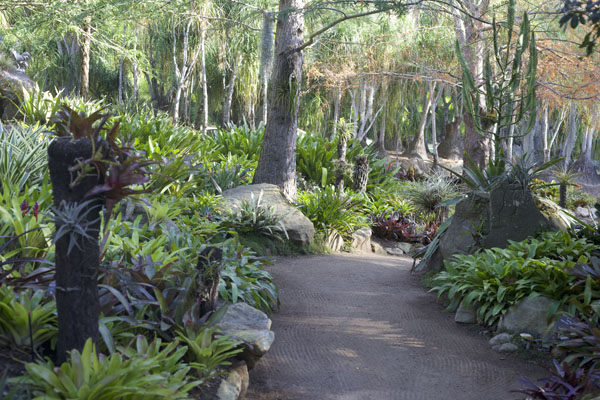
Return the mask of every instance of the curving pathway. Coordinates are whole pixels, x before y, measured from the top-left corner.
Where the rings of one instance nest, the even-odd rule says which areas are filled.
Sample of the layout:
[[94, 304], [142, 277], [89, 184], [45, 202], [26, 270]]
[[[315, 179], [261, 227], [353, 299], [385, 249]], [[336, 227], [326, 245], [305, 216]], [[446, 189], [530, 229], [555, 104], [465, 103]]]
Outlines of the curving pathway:
[[492, 351], [487, 343], [488, 337], [478, 334], [477, 330], [456, 324], [452, 314], [444, 313], [441, 305], [435, 303], [435, 296], [423, 289], [418, 278], [410, 274], [412, 259], [370, 255], [329, 255], [279, 259], [270, 270], [280, 288], [281, 308], [272, 318], [276, 339], [270, 351], [249, 374], [251, 384], [247, 396], [248, 400], [422, 400], [495, 400], [518, 399], [524, 397], [507, 391], [520, 386], [518, 381], [520, 373], [535, 378], [545, 375], [543, 370], [532, 363]]

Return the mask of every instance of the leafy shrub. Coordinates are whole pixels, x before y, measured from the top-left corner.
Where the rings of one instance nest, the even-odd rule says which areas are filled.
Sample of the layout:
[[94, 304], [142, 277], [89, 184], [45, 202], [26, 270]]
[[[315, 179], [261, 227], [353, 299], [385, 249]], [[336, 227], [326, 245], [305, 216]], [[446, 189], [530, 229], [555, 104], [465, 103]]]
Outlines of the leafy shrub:
[[199, 382], [188, 382], [186, 376], [190, 368], [180, 361], [188, 348], [178, 346], [178, 342], [169, 343], [161, 350], [161, 340], [157, 339], [150, 344], [144, 336], [138, 336], [134, 345], [127, 348], [120, 348], [118, 352], [105, 357], [97, 354], [95, 346], [89, 338], [82, 351], [72, 350], [68, 360], [57, 368], [52, 361], [41, 363], [30, 363], [26, 365], [27, 374], [18, 381], [31, 387], [35, 395], [45, 399], [79, 399], [83, 400], [100, 399], [125, 399], [129, 400], [146, 399], [187, 399], [186, 393]]
[[242, 301], [258, 309], [267, 313], [273, 312], [279, 304], [278, 290], [269, 273], [263, 269], [265, 266], [270, 264], [266, 259], [258, 257], [250, 250], [231, 243], [224, 248], [224, 254], [223, 258], [225, 266], [221, 274], [221, 280], [219, 288], [220, 297], [229, 302], [234, 303]]
[[283, 241], [287, 236], [287, 232], [282, 222], [283, 216], [276, 214], [273, 207], [264, 205], [262, 201], [263, 194], [262, 191], [256, 198], [252, 193], [251, 200], [242, 200], [237, 208], [223, 218], [222, 223], [229, 229], [242, 234], [249, 233], [259, 234]]
[[433, 216], [433, 221], [437, 223], [441, 223], [443, 219], [445, 208], [442, 203], [447, 200], [458, 195], [457, 189], [453, 183], [439, 173], [432, 173], [425, 176], [425, 180], [412, 182], [408, 186], [406, 193], [411, 202], [424, 214]]
[[551, 377], [540, 380], [542, 387], [525, 378], [522, 381], [526, 388], [519, 390], [512, 391], [526, 394], [528, 399], [537, 399], [548, 400], [559, 399], [564, 400], [591, 399], [596, 397], [582, 397], [588, 394], [597, 394], [600, 389], [600, 375], [595, 368], [586, 371], [582, 368], [572, 368], [566, 363], [560, 364], [555, 359], [554, 364], [555, 371], [549, 371], [552, 373]]
[[394, 213], [388, 216], [386, 212], [381, 215], [373, 217], [371, 219], [371, 225], [374, 235], [381, 238], [398, 241], [413, 241], [411, 240], [416, 234], [416, 224], [413, 220], [398, 213]]
[[33, 186], [40, 184], [47, 170], [47, 154], [48, 140], [43, 129], [39, 127], [26, 127], [15, 125], [9, 127], [5, 127], [0, 124], [0, 187], [4, 186], [15, 187], [17, 191], [12, 194], [20, 193], [26, 185]]
[[27, 290], [20, 293], [15, 293], [12, 288], [5, 286], [0, 286], [0, 345], [5, 346], [9, 345], [18, 348], [29, 348], [33, 346], [34, 351], [40, 346], [55, 337], [57, 332], [56, 323], [56, 302], [48, 299], [44, 291], [39, 290], [34, 292]]
[[259, 126], [259, 128], [253, 131], [246, 125], [238, 127], [233, 127], [229, 129], [218, 129], [213, 138], [219, 153], [225, 156], [229, 155], [251, 157], [251, 160], [258, 161], [261, 151], [264, 134], [264, 126]]
[[337, 156], [337, 148], [335, 144], [328, 141], [320, 135], [315, 135], [305, 134], [298, 137], [297, 144], [296, 166], [297, 172], [303, 176], [309, 182], [324, 187], [335, 184], [334, 162]]
[[243, 351], [239, 345], [243, 342], [233, 339], [231, 335], [222, 335], [217, 327], [204, 326], [197, 333], [194, 329], [188, 328], [183, 332], [178, 333], [180, 339], [184, 341], [189, 346], [188, 355], [188, 359], [190, 359], [190, 366], [197, 370], [200, 376], [207, 379], [214, 375], [217, 367], [231, 365], [228, 359]]
[[567, 232], [544, 234], [540, 239], [531, 238], [521, 242], [513, 242], [505, 249], [494, 248], [480, 251], [472, 255], [456, 255], [449, 261], [445, 262], [446, 270], [434, 276], [432, 290], [438, 292], [439, 296], [446, 293], [451, 302], [448, 308], [453, 311], [463, 299], [467, 304], [476, 303], [480, 305], [477, 311], [478, 319], [491, 325], [512, 305], [521, 299], [532, 294], [543, 295], [557, 300], [562, 303], [572, 291], [575, 277], [568, 273], [578, 259], [589, 259], [594, 246], [584, 240], [573, 239]]
[[203, 191], [208, 191], [217, 194], [219, 194], [226, 190], [239, 186], [250, 184], [252, 180], [253, 172], [256, 166], [254, 162], [249, 160], [244, 157], [237, 157], [229, 155], [227, 158], [218, 163], [202, 163], [196, 166], [194, 180], [196, 190]]
[[358, 228], [366, 225], [366, 220], [362, 215], [362, 210], [364, 206], [363, 198], [359, 196], [354, 195], [349, 192], [339, 195], [331, 185], [323, 189], [317, 188], [313, 193], [307, 192], [301, 192], [298, 196], [298, 207], [303, 214], [312, 221], [316, 229], [327, 233], [332, 232], [339, 234], [343, 237], [347, 238]]

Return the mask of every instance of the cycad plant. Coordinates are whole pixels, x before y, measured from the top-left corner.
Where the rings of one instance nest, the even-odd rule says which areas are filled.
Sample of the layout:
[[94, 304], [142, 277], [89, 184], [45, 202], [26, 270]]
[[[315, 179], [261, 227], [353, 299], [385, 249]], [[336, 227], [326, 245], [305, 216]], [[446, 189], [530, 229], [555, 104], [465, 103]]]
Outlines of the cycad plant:
[[559, 185], [559, 206], [565, 208], [567, 204], [567, 187], [575, 184], [575, 179], [581, 175], [581, 173], [577, 173], [572, 169], [566, 167], [565, 163], [562, 163], [554, 168], [553, 175], [556, 179]]

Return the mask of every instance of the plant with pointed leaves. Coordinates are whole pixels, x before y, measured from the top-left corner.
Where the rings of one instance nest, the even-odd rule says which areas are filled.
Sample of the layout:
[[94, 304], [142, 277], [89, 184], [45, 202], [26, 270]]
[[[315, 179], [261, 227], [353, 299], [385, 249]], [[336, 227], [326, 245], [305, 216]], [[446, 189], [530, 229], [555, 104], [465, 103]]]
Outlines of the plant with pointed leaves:
[[[515, 0], [509, 0], [507, 18], [504, 29], [506, 33], [506, 39], [501, 43], [499, 26], [494, 15], [492, 24], [493, 32], [493, 53], [485, 55], [484, 66], [483, 87], [476, 80], [468, 66], [457, 40], [456, 49], [463, 74], [463, 96], [466, 108], [473, 117], [478, 133], [485, 136], [492, 136], [495, 143], [496, 158], [501, 157], [501, 152], [503, 141], [511, 137], [502, 135], [505, 128], [518, 123], [529, 113], [529, 118], [524, 131], [520, 134], [523, 136], [530, 132], [535, 123], [536, 115], [536, 86], [537, 52], [535, 44], [535, 35], [531, 28], [528, 16], [524, 12], [517, 41], [513, 43], [513, 38], [515, 19]], [[525, 68], [525, 61], [526, 52], [530, 55]], [[479, 103], [481, 98], [485, 99], [484, 104]], [[524, 74], [526, 79], [521, 79]]]
[[99, 206], [90, 206], [95, 200], [90, 200], [80, 203], [68, 203], [63, 200], [58, 207], [52, 207], [51, 212], [48, 216], [57, 228], [53, 236], [53, 240], [55, 243], [63, 237], [67, 235], [69, 239], [68, 250], [69, 254], [74, 246], [81, 250], [81, 240], [94, 240], [89, 231], [93, 230], [92, 226], [97, 223], [100, 219], [95, 219], [91, 221], [87, 220], [88, 215]]

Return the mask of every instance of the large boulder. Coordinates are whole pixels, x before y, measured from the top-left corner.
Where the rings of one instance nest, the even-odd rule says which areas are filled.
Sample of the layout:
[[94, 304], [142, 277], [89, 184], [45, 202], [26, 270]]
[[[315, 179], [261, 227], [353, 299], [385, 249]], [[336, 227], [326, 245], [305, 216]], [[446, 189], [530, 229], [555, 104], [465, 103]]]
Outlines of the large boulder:
[[245, 303], [237, 303], [228, 306], [226, 311], [218, 325], [225, 334], [230, 334], [243, 342], [242, 347], [243, 351], [238, 357], [245, 361], [249, 369], [253, 368], [260, 358], [268, 352], [274, 340], [274, 332], [270, 331], [271, 321], [265, 313], [256, 309]]
[[252, 197], [257, 198], [262, 191], [262, 203], [266, 206], [272, 207], [276, 213], [283, 217], [282, 222], [286, 229], [288, 235], [291, 240], [301, 245], [308, 245], [314, 237], [315, 230], [311, 221], [292, 205], [288, 201], [283, 195], [278, 186], [269, 184], [258, 184], [254, 185], [241, 186], [224, 191], [222, 195], [230, 207], [235, 210], [242, 201], [250, 201]]
[[543, 230], [558, 230], [551, 220], [545, 217], [538, 208], [530, 191], [524, 189], [518, 185], [507, 183], [503, 183], [490, 192], [489, 205], [489, 224], [487, 234], [482, 243], [484, 248], [501, 247], [506, 247], [508, 240], [521, 241]]
[[527, 333], [537, 337], [544, 337], [548, 329], [548, 310], [553, 304], [556, 301], [543, 296], [529, 296], [518, 303], [510, 307], [504, 316], [500, 320], [497, 327], [498, 332], [507, 332], [516, 334]]
[[372, 251], [371, 242], [372, 231], [369, 227], [365, 227], [359, 229], [352, 234], [352, 250], [355, 252], [365, 252], [369, 253]]
[[11, 120], [17, 118], [19, 109], [20, 99], [24, 99], [24, 91], [31, 93], [35, 90], [35, 84], [25, 73], [15, 70], [0, 70], [0, 120], [5, 121]]
[[458, 253], [465, 254], [472, 253], [480, 247], [479, 241], [487, 230], [488, 222], [488, 211], [489, 201], [484, 193], [475, 193], [457, 203], [450, 225], [440, 240], [439, 249], [442, 259], [447, 260], [453, 255]]

